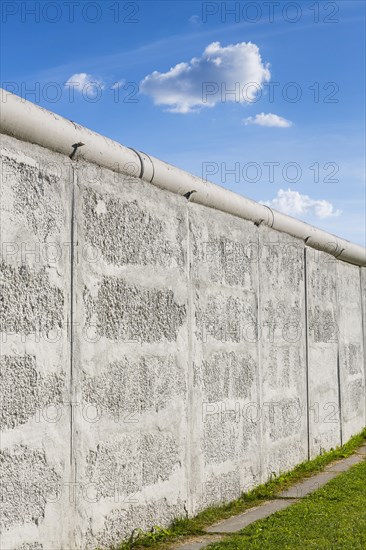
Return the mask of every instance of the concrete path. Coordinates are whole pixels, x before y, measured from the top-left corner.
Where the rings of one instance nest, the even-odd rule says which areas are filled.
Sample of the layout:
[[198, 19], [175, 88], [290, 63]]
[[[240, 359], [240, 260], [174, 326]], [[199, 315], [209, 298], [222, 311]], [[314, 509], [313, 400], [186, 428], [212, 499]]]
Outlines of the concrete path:
[[239, 531], [246, 527], [253, 522], [267, 517], [278, 511], [286, 508], [297, 501], [297, 499], [277, 499], [266, 502], [259, 506], [249, 509], [243, 513], [229, 518], [206, 529], [207, 533], [234, 533]]
[[350, 457], [330, 463], [322, 472], [306, 479], [292, 486], [288, 489], [280, 493], [272, 500], [264, 502], [262, 505], [249, 509], [243, 513], [219, 522], [205, 529], [208, 535], [195, 538], [180, 545], [175, 545], [171, 547], [180, 550], [198, 550], [223, 539], [225, 535], [237, 533], [255, 521], [266, 518], [276, 512], [286, 508], [297, 502], [305, 496], [315, 491], [343, 472], [366, 459], [366, 444], [364, 444]]

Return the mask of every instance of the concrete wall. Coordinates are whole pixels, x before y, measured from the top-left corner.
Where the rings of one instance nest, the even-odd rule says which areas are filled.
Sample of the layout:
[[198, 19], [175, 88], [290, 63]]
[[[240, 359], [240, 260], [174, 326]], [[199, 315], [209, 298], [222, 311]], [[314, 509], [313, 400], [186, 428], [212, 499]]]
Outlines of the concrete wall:
[[366, 269], [336, 260], [333, 256], [305, 246], [302, 240], [217, 210], [187, 201], [184, 197], [160, 189], [145, 182], [2, 135], [2, 260], [3, 300], [1, 304], [1, 468], [3, 505], [1, 545], [3, 550], [103, 549], [129, 535], [134, 528], [148, 529], [155, 524], [166, 525], [175, 517], [193, 514], [208, 506], [232, 499], [279, 472], [346, 441], [365, 426], [365, 365]]
[[2, 136], [1, 169], [1, 238], [2, 242], [0, 323], [1, 337], [0, 375], [1, 447], [0, 476], [2, 485], [1, 548], [25, 548], [22, 543], [39, 541], [45, 549], [67, 547], [72, 521], [66, 490], [59, 494], [59, 486], [66, 480], [71, 480], [70, 449], [71, 440], [70, 395], [70, 334], [66, 327], [70, 317], [70, 257], [64, 245], [70, 242], [71, 215], [70, 182], [58, 169], [64, 161], [61, 155]]

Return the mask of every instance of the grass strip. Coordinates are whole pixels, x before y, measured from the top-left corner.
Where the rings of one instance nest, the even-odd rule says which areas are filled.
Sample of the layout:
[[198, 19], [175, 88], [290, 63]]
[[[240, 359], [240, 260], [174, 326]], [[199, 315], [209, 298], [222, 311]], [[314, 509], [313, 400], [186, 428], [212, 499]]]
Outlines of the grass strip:
[[273, 477], [267, 482], [242, 495], [236, 500], [217, 506], [208, 507], [193, 518], [176, 518], [169, 527], [165, 528], [154, 526], [148, 533], [138, 529], [134, 530], [130, 538], [111, 548], [111, 550], [139, 550], [145, 548], [151, 548], [155, 550], [165, 550], [174, 543], [183, 543], [185, 539], [190, 539], [196, 536], [206, 535], [205, 528], [214, 523], [245, 511], [250, 508], [259, 505], [265, 500], [270, 500], [276, 497], [276, 494], [296, 483], [321, 471], [331, 462], [348, 457], [356, 451], [366, 440], [366, 427], [362, 432], [354, 436], [342, 446], [323, 453], [314, 459], [302, 462], [292, 470]]

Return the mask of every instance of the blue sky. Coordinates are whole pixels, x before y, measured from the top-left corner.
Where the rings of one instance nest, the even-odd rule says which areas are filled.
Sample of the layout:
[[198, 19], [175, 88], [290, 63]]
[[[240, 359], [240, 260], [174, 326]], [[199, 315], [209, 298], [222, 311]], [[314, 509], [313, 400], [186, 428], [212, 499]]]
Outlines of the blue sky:
[[256, 200], [260, 201], [360, 244], [365, 244], [365, 79], [365, 4], [364, 0], [276, 2], [192, 2], [144, 1], [60, 2], [2, 2], [2, 86], [45, 107], [126, 145], [141, 150]]

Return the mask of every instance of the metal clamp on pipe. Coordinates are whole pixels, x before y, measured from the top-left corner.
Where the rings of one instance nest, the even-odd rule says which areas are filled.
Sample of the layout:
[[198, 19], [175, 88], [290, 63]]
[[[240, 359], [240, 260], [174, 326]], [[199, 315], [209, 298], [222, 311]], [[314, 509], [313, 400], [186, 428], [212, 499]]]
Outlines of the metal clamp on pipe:
[[21, 140], [36, 144], [68, 156], [77, 144], [84, 144], [77, 152], [78, 157], [95, 164], [126, 175], [138, 177], [151, 184], [184, 197], [188, 192], [195, 190], [189, 197], [189, 201], [222, 211], [253, 222], [258, 226], [262, 224], [300, 239], [308, 246], [325, 252], [343, 261], [360, 266], [366, 266], [366, 249], [360, 246], [296, 219], [281, 213], [217, 185], [211, 183], [144, 153], [133, 150], [23, 99], [5, 90], [1, 90], [1, 102], [0, 131]]

